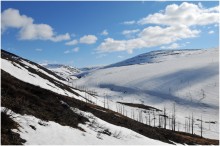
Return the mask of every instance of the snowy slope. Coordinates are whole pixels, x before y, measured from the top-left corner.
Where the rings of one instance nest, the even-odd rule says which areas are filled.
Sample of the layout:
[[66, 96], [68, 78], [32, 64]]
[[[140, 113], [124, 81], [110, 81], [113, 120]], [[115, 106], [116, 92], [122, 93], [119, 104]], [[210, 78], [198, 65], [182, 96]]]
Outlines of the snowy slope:
[[[184, 132], [184, 125], [185, 117], [194, 114], [196, 118], [200, 118], [202, 114], [203, 120], [210, 121], [215, 121], [219, 122], [219, 67], [218, 69], [219, 63], [219, 49], [208, 49], [206, 50], [182, 50], [172, 51], [170, 50], [156, 51], [141, 55], [106, 67], [95, 71], [76, 81], [76, 84], [81, 85], [86, 85], [90, 88], [93, 88], [101, 94], [99, 95], [107, 95], [106, 97], [114, 102], [118, 101], [136, 103], [144, 103], [162, 109], [166, 107], [171, 115], [173, 102], [175, 102], [177, 107], [177, 118], [182, 124], [180, 128]], [[204, 124], [204, 136], [211, 138], [218, 138], [219, 134], [218, 125], [220, 124], [211, 125], [211, 129], [209, 129], [209, 124]], [[200, 134], [198, 125], [196, 128], [196, 134]], [[129, 115], [131, 110], [127, 109]]]
[[42, 65], [42, 66], [54, 72], [55, 73], [68, 81], [72, 80], [77, 79], [77, 77], [73, 75], [76, 74], [77, 74], [81, 72], [80, 70], [71, 66], [64, 65], [60, 64], [46, 64]]
[[[1, 69], [20, 80], [31, 84], [39, 86], [42, 88], [53, 91], [54, 92], [62, 95], [66, 95], [77, 99], [85, 101], [84, 97], [85, 93], [66, 86], [67, 82], [58, 78], [58, 77], [52, 74], [45, 69], [44, 69], [40, 66], [38, 66], [35, 64], [22, 58], [2, 51], [1, 65]], [[78, 93], [79, 95], [75, 94]]]
[[[44, 121], [33, 116], [27, 115], [22, 115], [15, 113], [10, 110], [6, 113], [14, 117], [13, 120], [20, 124], [19, 130], [15, 129], [13, 131], [20, 134], [22, 138], [26, 140], [25, 145], [48, 145], [46, 144], [53, 145], [78, 145], [82, 144], [87, 145], [107, 144], [136, 145], [143, 144], [158, 145], [169, 145], [166, 143], [162, 142], [145, 137], [129, 129], [113, 125], [102, 120], [94, 116], [93, 114], [81, 111], [75, 108], [72, 108], [72, 111], [78, 114], [82, 115], [87, 118], [89, 118], [89, 122], [86, 123], [86, 125], [82, 124], [77, 125], [85, 131], [83, 131], [67, 126], [63, 126], [59, 124], [52, 121]], [[2, 112], [6, 108], [1, 107]], [[109, 136], [108, 133], [112, 133]], [[103, 133], [105, 130], [106, 134]]]
[[[67, 126], [63, 126], [53, 121], [47, 121], [47, 122], [32, 115], [22, 115], [8, 110], [8, 114], [13, 120], [19, 124], [19, 130], [14, 129], [13, 131], [20, 134], [21, 138], [26, 140], [26, 144], [144, 144], [148, 143], [153, 144], [166, 144], [166, 143], [151, 139], [137, 133], [129, 129], [113, 125], [98, 118], [92, 114], [85, 112], [73, 107], [71, 107], [72, 112], [84, 117], [90, 121], [83, 125], [82, 123], [77, 126], [84, 130], [83, 131]], [[65, 82], [38, 65], [32, 62], [27, 60], [4, 51], [2, 51], [1, 64], [1, 69], [5, 72], [19, 80], [26, 83], [21, 83], [17, 86], [18, 90], [26, 90], [23, 85], [27, 83], [38, 86], [45, 89], [52, 91], [56, 93], [78, 99], [82, 101], [86, 101], [85, 98], [90, 100], [94, 102], [94, 98], [97, 105], [103, 105], [103, 102], [98, 99], [98, 97], [95, 98], [83, 91], [77, 90], [69, 87], [64, 84]], [[42, 98], [35, 92], [33, 93], [31, 92], [30, 95], [34, 94], [35, 98]], [[67, 105], [63, 101], [59, 101], [62, 106]], [[7, 99], [9, 98], [4, 98], [4, 104], [8, 105], [7, 104]], [[27, 112], [30, 114], [38, 114], [30, 112]], [[13, 89], [13, 94], [17, 92]], [[46, 92], [40, 90], [39, 93]], [[57, 99], [56, 94], [53, 98]], [[11, 77], [10, 81], [14, 83]], [[45, 100], [51, 100], [46, 97]], [[26, 101], [25, 104], [30, 103]], [[4, 82], [4, 86], [7, 83]], [[109, 131], [112, 134], [108, 134]], [[27, 92], [30, 92], [28, 89]]]

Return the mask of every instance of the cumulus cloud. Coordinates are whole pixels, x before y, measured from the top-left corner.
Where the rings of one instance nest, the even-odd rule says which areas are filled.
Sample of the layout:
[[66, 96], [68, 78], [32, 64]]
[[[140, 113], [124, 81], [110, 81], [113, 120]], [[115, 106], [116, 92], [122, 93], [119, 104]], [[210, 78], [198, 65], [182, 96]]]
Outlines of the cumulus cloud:
[[[127, 51], [128, 53], [132, 53], [134, 49], [139, 49], [159, 46], [164, 45], [168, 48], [173, 49], [180, 47], [180, 45], [174, 42], [183, 39], [197, 37], [201, 31], [196, 29], [193, 26], [203, 25], [218, 24], [219, 20], [219, 6], [208, 8], [204, 8], [201, 3], [196, 4], [184, 2], [179, 5], [175, 4], [167, 5], [165, 9], [153, 14], [148, 15], [147, 17], [143, 18], [138, 21], [128, 21], [123, 24], [132, 24], [137, 23], [142, 25], [147, 24], [154, 24], [159, 26], [148, 26], [141, 30], [125, 31], [124, 30], [123, 34], [138, 33], [134, 38], [130, 39], [125, 39], [119, 40], [112, 38], [107, 38], [97, 47], [96, 51], [100, 53], [106, 52], [123, 51]], [[171, 44], [169, 47], [165, 45]]]
[[139, 49], [153, 47], [166, 44], [169, 44], [181, 39], [188, 38], [197, 37], [200, 32], [199, 30], [192, 30], [187, 27], [188, 26], [182, 25], [177, 26], [162, 27], [158, 26], [151, 26], [144, 29], [139, 33], [137, 38], [125, 40], [116, 40], [112, 38], [108, 38], [103, 41], [97, 48], [96, 51], [100, 53], [107, 52], [123, 51], [127, 51], [128, 53], [132, 53], [134, 49]]
[[1, 29], [4, 30], [8, 28], [8, 27], [19, 28], [20, 28], [26, 25], [32, 24], [34, 20], [31, 18], [24, 15], [20, 15], [19, 11], [15, 9], [10, 8], [8, 9], [3, 12], [2, 11], [1, 18], [1, 27], [2, 25]]
[[80, 43], [87, 44], [92, 44], [96, 43], [97, 39], [98, 38], [94, 35], [86, 35], [80, 38]]
[[61, 35], [56, 35], [53, 30], [53, 29], [50, 25], [46, 24], [34, 24], [34, 19], [25, 15], [21, 15], [19, 12], [19, 10], [10, 8], [8, 9], [7, 9], [1, 13], [1, 23], [2, 25], [1, 29], [3, 33], [5, 31], [9, 28], [15, 28], [20, 29], [19, 34], [19, 39], [22, 40], [38, 40], [36, 39], [43, 40], [50, 40], [56, 42], [64, 40], [68, 40], [70, 39], [70, 35], [68, 33]]
[[202, 4], [200, 3], [197, 5], [192, 3], [184, 2], [183, 3], [179, 5], [175, 4], [169, 5], [165, 8], [165, 10], [158, 13], [156, 13], [149, 15], [146, 17], [138, 21], [139, 24], [152, 24], [169, 25], [169, 26], [182, 24], [187, 26], [198, 25], [205, 25], [217, 23], [219, 22], [219, 6], [214, 7], [206, 9], [202, 7]]
[[106, 36], [109, 34], [107, 30], [106, 29], [102, 31], [101, 34], [101, 35]]
[[64, 44], [67, 45], [69, 46], [78, 44], [78, 42], [75, 38], [74, 40], [70, 41]]
[[131, 21], [126, 21], [122, 23], [125, 25], [131, 25], [137, 23], [133, 20]]

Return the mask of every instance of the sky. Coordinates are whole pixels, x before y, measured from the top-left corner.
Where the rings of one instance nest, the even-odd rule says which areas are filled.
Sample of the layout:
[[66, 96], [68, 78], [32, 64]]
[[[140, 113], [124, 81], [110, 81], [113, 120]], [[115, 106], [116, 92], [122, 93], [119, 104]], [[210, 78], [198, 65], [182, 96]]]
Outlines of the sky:
[[22, 57], [38, 63], [63, 64], [74, 66], [79, 68], [83, 67], [112, 64], [135, 56], [144, 53], [155, 50], [168, 49], [204, 49], [208, 48], [219, 47], [219, 3], [216, 1], [187, 2], [179, 1], [163, 1], [113, 2], [75, 2], [63, 2], [59, 1], [53, 2], [44, 2], [42, 1], [28, 2], [23, 1], [17, 2], [2, 1], [1, 4], [1, 49], [5, 50], [18, 55]]

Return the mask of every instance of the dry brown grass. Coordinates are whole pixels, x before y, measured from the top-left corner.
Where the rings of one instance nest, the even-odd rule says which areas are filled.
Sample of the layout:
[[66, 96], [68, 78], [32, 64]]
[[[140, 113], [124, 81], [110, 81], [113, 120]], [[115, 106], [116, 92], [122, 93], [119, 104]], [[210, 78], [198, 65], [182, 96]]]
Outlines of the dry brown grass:
[[1, 112], [1, 144], [4, 145], [20, 145], [24, 143], [26, 141], [23, 139], [21, 139], [19, 134], [12, 131], [11, 129], [18, 129], [19, 126], [18, 123], [15, 122], [10, 118], [11, 117], [4, 112]]

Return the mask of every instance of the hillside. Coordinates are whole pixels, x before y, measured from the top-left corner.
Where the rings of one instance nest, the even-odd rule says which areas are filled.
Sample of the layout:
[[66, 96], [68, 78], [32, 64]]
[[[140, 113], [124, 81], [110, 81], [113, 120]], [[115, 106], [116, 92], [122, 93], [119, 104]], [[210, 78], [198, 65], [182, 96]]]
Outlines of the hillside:
[[[101, 94], [99, 95], [107, 98], [114, 102], [121, 102], [146, 104], [161, 109], [166, 108], [169, 115], [171, 115], [173, 110], [173, 103], [176, 103], [178, 116], [178, 121], [181, 122], [180, 127], [181, 131], [187, 131], [184, 127], [186, 117], [192, 116], [192, 113], [197, 118], [201, 118], [207, 123], [211, 121], [219, 122], [219, 65], [219, 49], [208, 49], [206, 50], [181, 50], [173, 51], [169, 50], [155, 51], [132, 58], [106, 67], [92, 72], [83, 78], [77, 80], [75, 84], [80, 85], [87, 85], [88, 88], [92, 88]], [[219, 138], [218, 124], [204, 124], [205, 125], [203, 136], [211, 138]], [[197, 120], [195, 133], [200, 134], [199, 122]], [[126, 106], [127, 115], [131, 115], [130, 107]]]
[[64, 80], [52, 72], [35, 63], [10, 53], [2, 50], [1, 57], [2, 66], [1, 71], [2, 84], [1, 88], [2, 94], [2, 105], [1, 109], [3, 121], [1, 127], [2, 138], [1, 143], [4, 144], [87, 144], [159, 144], [185, 143], [190, 144], [218, 144], [217, 140], [201, 138], [197, 135], [191, 135], [187, 133], [174, 131], [156, 126], [150, 126], [140, 119], [132, 118], [121, 109], [127, 108], [124, 105], [129, 105], [128, 108], [131, 109], [143, 112], [143, 116], [148, 111], [155, 110], [155, 113], [159, 115], [163, 111], [151, 106], [137, 104], [119, 103], [113, 100], [109, 100], [105, 97], [99, 96], [99, 92], [95, 93], [85, 87], [81, 88], [69, 87]]
[[[104, 117], [108, 117], [109, 114], [116, 116], [109, 111], [103, 116], [102, 111], [106, 110], [92, 104], [88, 98], [89, 94], [83, 91], [67, 86], [63, 80], [59, 76], [35, 63], [10, 53], [2, 50], [1, 54], [2, 70], [2, 85], [1, 89], [2, 93], [2, 106], [1, 110], [4, 120], [9, 121], [10, 124], [2, 122], [2, 144], [46, 144], [44, 143], [53, 144], [92, 144], [90, 143], [98, 144], [109, 143], [109, 140], [118, 143], [122, 143], [126, 144], [128, 140], [131, 143], [144, 143], [147, 141], [153, 143], [162, 143], [162, 142], [148, 138], [126, 128], [120, 128], [104, 121], [108, 120]], [[72, 138], [73, 135], [78, 138], [86, 139], [81, 141], [73, 141]], [[53, 130], [57, 131], [56, 135], [47, 136], [49, 133], [54, 134]], [[170, 143], [164, 137], [164, 141]], [[69, 131], [69, 133], [62, 133], [65, 131]], [[96, 103], [99, 103], [96, 96]], [[62, 136], [66, 137], [65, 138], [64, 142]], [[90, 99], [93, 97], [90, 94]], [[68, 137], [70, 133], [72, 136]], [[128, 136], [127, 133], [131, 133]], [[104, 142], [103, 139], [107, 139]]]
[[[124, 118], [118, 118], [114, 113], [100, 107], [97, 107], [73, 98], [57, 94], [48, 90], [23, 82], [2, 71], [2, 75], [5, 77], [2, 81], [2, 106], [1, 111], [10, 117], [15, 122], [17, 126], [10, 130], [10, 133], [7, 133], [8, 129], [2, 124], [2, 144], [21, 144], [16, 142], [20, 141], [26, 144], [101, 144], [105, 144], [109, 143], [109, 140], [115, 143], [122, 143], [127, 144], [127, 141], [134, 144], [137, 143], [143, 144], [147, 141], [153, 144], [164, 144], [164, 143], [147, 138], [126, 128], [118, 127], [107, 122], [110, 122], [106, 118], [110, 116], [117, 118], [114, 122], [119, 121], [123, 123]], [[11, 139], [11, 135], [14, 135], [15, 133], [19, 134], [21, 138]], [[72, 139], [72, 137], [76, 137], [82, 139], [81, 141]], [[163, 141], [168, 142], [165, 138], [163, 138]], [[134, 125], [139, 125], [136, 121]], [[106, 111], [106, 115], [102, 113]]]

